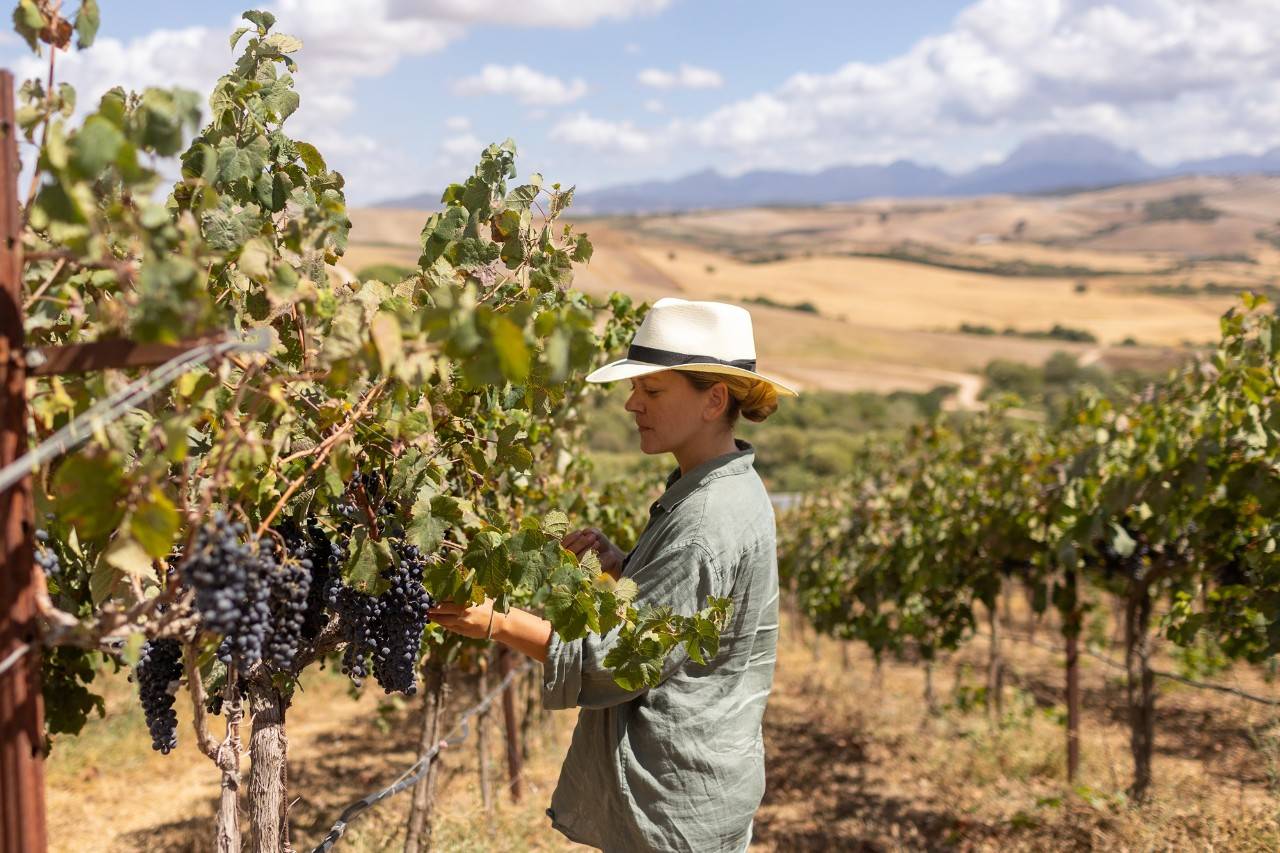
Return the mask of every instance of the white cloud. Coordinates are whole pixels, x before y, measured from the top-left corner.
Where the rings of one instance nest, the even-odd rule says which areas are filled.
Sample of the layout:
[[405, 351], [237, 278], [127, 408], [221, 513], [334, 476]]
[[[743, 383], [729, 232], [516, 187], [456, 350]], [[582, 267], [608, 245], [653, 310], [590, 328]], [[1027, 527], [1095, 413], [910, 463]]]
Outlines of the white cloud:
[[454, 132], [468, 131], [471, 127], [471, 122], [469, 118], [465, 116], [452, 116], [445, 119], [445, 128]]
[[446, 139], [440, 145], [440, 150], [446, 163], [455, 163], [460, 161], [475, 162], [487, 144], [470, 132]]
[[[158, 30], [128, 42], [109, 37], [99, 38], [90, 51], [59, 52], [55, 64], [55, 81], [71, 83], [77, 90], [78, 102], [82, 108], [94, 108], [102, 94], [116, 84], [137, 92], [149, 86], [182, 87], [192, 89], [203, 94], [209, 92], [216, 81], [231, 65], [232, 55], [207, 51], [210, 31], [202, 26], [177, 30]], [[15, 72], [19, 80], [31, 77], [46, 78], [49, 59], [25, 55], [15, 63]]]
[[639, 55], [643, 52], [641, 46], [637, 43], [631, 42], [633, 43], [627, 43], [624, 47], [624, 52], [629, 55]]
[[469, 24], [481, 23], [512, 26], [578, 28], [587, 27], [606, 19], [618, 20], [660, 12], [670, 5], [671, 0], [523, 0], [517, 4], [505, 0], [391, 0], [390, 9], [398, 17], [446, 20]]
[[638, 80], [644, 85], [661, 89], [685, 88], [698, 89], [720, 88], [724, 82], [722, 75], [714, 70], [682, 63], [677, 71], [669, 71], [653, 68], [642, 70], [638, 75]]
[[649, 99], [644, 102], [643, 106], [646, 111], [653, 113], [661, 113], [665, 111], [665, 106], [661, 100], [657, 99]]
[[588, 92], [586, 82], [579, 78], [568, 81], [539, 72], [522, 64], [503, 66], [490, 64], [483, 67], [479, 74], [457, 81], [453, 86], [453, 92], [462, 95], [508, 95], [516, 97], [521, 103], [529, 105], [564, 105], [580, 98]]
[[[959, 13], [948, 32], [919, 40], [903, 53], [879, 63], [850, 62], [828, 73], [798, 73], [771, 91], [759, 92], [716, 109], [687, 129], [694, 142], [735, 153], [738, 168], [805, 162], [814, 168], [841, 162], [913, 158], [957, 168], [968, 167], [1021, 139], [1050, 132], [1093, 133], [1137, 150], [1162, 163], [1241, 150], [1262, 151], [1280, 140], [1280, 54], [1269, 35], [1280, 29], [1280, 4], [1270, 0], [1216, 0], [1212, 3], [1177, 0], [980, 0]], [[648, 84], [672, 83], [674, 74], [655, 72]]]
[[653, 153], [664, 144], [662, 134], [638, 129], [629, 121], [617, 122], [594, 118], [585, 112], [580, 112], [555, 124], [549, 133], [550, 139], [597, 151], [640, 155]]
[[[435, 53], [464, 36], [471, 24], [498, 24], [547, 28], [582, 28], [600, 22], [656, 13], [667, 7], [672, 0], [529, 0], [515, 5], [495, 0], [363, 0], [355, 10], [349, 0], [276, 0], [267, 7], [280, 19], [275, 30], [297, 36], [305, 45], [297, 57], [301, 69], [296, 78], [303, 105], [289, 124], [292, 134], [321, 145], [329, 164], [346, 174], [348, 191], [355, 200], [375, 198], [384, 193], [402, 191], [406, 183], [419, 179], [421, 159], [392, 144], [376, 143], [370, 136], [343, 131], [341, 125], [355, 110], [357, 85], [363, 80], [385, 76], [405, 57]], [[82, 109], [92, 107], [107, 88], [118, 84], [137, 91], [148, 86], [183, 86], [205, 95], [235, 60], [225, 38], [244, 21], [229, 17], [225, 26], [159, 29], [130, 40], [101, 36], [90, 51], [59, 54], [57, 80], [76, 85]], [[563, 104], [582, 96], [586, 84], [580, 80], [565, 82], [541, 75], [531, 78], [515, 80], [513, 93], [527, 103]], [[20, 78], [45, 75], [46, 61], [23, 55], [12, 64]], [[455, 135], [465, 129], [450, 127]]]

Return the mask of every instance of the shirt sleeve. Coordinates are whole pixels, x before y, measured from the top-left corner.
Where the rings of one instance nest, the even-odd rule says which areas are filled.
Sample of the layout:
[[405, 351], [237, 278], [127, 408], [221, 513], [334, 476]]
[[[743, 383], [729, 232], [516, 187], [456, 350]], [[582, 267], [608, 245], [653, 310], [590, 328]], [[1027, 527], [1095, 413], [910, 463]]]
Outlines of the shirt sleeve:
[[[603, 662], [617, 641], [619, 630], [615, 629], [603, 635], [590, 635], [566, 643], [553, 631], [544, 668], [542, 694], [544, 707], [555, 710], [576, 707], [600, 709], [622, 704], [646, 692], [648, 688], [628, 691], [619, 686]], [[682, 615], [691, 615], [704, 605], [708, 596], [719, 595], [723, 582], [717, 559], [700, 541], [690, 541], [663, 549], [641, 565], [632, 566], [624, 575], [633, 579], [639, 587], [634, 606], [665, 605]], [[672, 649], [662, 667], [660, 681], [664, 681], [684, 664], [689, 657], [682, 643]]]

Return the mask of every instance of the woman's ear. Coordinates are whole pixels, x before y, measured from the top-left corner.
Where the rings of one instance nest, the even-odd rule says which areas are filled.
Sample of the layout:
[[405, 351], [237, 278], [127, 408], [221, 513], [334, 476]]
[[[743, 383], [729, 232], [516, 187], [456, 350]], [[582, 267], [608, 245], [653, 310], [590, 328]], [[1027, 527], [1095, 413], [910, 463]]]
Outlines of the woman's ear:
[[722, 382], [718, 382], [709, 389], [707, 401], [703, 411], [703, 419], [710, 423], [723, 418], [728, 405], [729, 395], [727, 386]]

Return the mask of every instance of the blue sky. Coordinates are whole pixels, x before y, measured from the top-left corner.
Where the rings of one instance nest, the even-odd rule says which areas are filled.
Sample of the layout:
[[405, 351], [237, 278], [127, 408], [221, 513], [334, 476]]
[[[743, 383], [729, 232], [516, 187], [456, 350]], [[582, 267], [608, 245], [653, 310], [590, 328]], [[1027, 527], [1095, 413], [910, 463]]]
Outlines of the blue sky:
[[[348, 178], [348, 196], [356, 204], [437, 187], [465, 175], [482, 145], [512, 136], [520, 146], [522, 171], [539, 170], [549, 179], [591, 187], [681, 174], [710, 167], [732, 174], [756, 167], [810, 171], [840, 163], [886, 162], [903, 157], [958, 170], [999, 159], [1024, 139], [1051, 132], [1090, 132], [1162, 162], [1240, 151], [1259, 152], [1280, 142], [1280, 54], [1267, 38], [1280, 27], [1280, 3], [1267, 0], [918, 0], [908, 3], [723, 0], [277, 0], [260, 4], [280, 17], [278, 29], [303, 38], [298, 81], [304, 105], [291, 122], [295, 135], [313, 141]], [[82, 54], [59, 55], [60, 73], [90, 101], [109, 85], [181, 85], [204, 92], [233, 58], [225, 42], [245, 4], [105, 0], [99, 44]], [[0, 60], [24, 77], [40, 67], [12, 37], [0, 44]]]

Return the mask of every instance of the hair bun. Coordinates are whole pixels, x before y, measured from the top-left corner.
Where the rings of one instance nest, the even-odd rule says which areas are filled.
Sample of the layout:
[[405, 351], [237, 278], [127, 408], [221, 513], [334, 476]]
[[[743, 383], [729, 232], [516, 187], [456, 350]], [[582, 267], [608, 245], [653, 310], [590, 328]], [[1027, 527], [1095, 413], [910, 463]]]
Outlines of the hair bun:
[[756, 381], [749, 384], [738, 397], [742, 416], [753, 422], [761, 422], [778, 409], [778, 396], [776, 390], [770, 383], [763, 381]]

